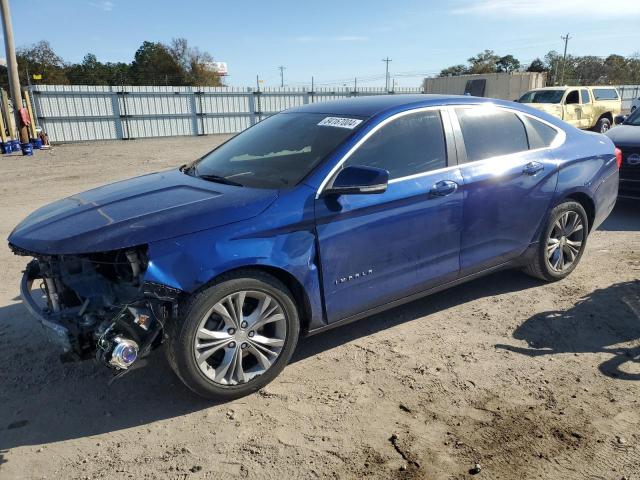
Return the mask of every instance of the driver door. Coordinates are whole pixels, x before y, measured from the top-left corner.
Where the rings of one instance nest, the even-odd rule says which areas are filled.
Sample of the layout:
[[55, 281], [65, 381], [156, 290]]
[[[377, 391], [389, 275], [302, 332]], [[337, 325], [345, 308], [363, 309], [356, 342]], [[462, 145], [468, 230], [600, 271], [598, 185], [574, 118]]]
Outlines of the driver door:
[[578, 89], [572, 89], [567, 92], [563, 105], [563, 120], [569, 123], [575, 127], [580, 128], [583, 114], [582, 106], [580, 103], [580, 95]]
[[456, 278], [460, 268], [459, 255], [463, 199], [461, 174], [456, 164], [453, 136], [444, 133], [451, 130], [447, 114], [432, 108], [411, 112], [403, 112], [371, 134], [368, 139], [347, 157], [342, 166], [368, 166], [388, 170], [390, 179], [385, 193], [367, 194], [319, 195], [315, 202], [316, 224], [327, 318], [330, 323], [347, 318]]

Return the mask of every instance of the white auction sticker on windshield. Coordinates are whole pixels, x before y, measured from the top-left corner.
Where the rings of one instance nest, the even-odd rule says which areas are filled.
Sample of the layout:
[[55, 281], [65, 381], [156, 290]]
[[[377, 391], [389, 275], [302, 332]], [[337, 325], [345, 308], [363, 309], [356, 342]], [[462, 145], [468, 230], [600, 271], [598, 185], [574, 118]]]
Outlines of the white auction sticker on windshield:
[[325, 126], [343, 128], [349, 129], [353, 129], [363, 121], [359, 119], [350, 118], [336, 117], [325, 117], [322, 121], [318, 123], [318, 126]]

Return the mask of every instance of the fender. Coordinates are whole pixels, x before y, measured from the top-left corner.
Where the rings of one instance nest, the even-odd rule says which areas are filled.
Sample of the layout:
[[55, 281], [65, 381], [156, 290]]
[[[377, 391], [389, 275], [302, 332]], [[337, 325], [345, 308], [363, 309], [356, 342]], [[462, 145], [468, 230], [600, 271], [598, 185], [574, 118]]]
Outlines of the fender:
[[[310, 187], [283, 193], [259, 218], [161, 241], [149, 243], [148, 250], [149, 263], [144, 276], [145, 281], [159, 283], [191, 293], [206, 285], [222, 274], [239, 268], [266, 267], [286, 272], [296, 280], [306, 294], [310, 308], [309, 327], [314, 328], [326, 325], [321, 294], [319, 265], [317, 265], [316, 238], [313, 222], [313, 191]], [[283, 217], [274, 212], [283, 212], [282, 203], [287, 203], [290, 207], [291, 216]], [[226, 229], [233, 228], [233, 235]], [[295, 208], [296, 202], [300, 208]]]

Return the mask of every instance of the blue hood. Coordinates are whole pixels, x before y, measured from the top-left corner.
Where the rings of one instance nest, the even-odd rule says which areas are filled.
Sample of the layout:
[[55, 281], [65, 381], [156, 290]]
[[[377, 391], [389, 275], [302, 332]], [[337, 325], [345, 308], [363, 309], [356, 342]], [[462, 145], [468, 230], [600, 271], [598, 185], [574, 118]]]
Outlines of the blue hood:
[[75, 254], [114, 250], [162, 240], [251, 218], [265, 210], [277, 197], [278, 191], [234, 186], [210, 182], [189, 176], [176, 169], [142, 176], [96, 188], [47, 205], [35, 211], [16, 227], [8, 239], [12, 245], [31, 252], [46, 254]]

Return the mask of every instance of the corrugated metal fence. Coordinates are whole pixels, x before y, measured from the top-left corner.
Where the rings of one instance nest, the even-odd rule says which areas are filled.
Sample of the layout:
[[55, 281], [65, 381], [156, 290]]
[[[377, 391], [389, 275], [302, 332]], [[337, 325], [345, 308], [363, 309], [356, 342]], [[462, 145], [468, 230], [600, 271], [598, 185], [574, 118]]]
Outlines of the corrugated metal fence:
[[617, 88], [620, 94], [622, 101], [622, 105], [623, 111], [628, 112], [631, 108], [633, 100], [640, 98], [640, 85], [625, 85], [619, 86]]
[[[218, 87], [196, 87], [80, 86], [36, 85], [31, 87], [37, 121], [48, 134], [51, 142], [66, 142], [144, 138], [157, 137], [237, 133], [265, 118], [282, 110], [300, 105], [347, 97], [386, 94], [385, 88], [359, 88], [356, 92], [349, 88], [317, 88], [312, 92], [305, 88], [270, 88], [258, 90], [250, 88]], [[617, 86], [623, 100], [623, 109], [628, 111], [634, 98], [640, 98], [640, 86], [636, 85]], [[397, 88], [395, 93], [422, 93], [420, 88]]]
[[[211, 87], [64, 86], [39, 85], [31, 87], [37, 121], [48, 134], [51, 142], [65, 142], [124, 139], [176, 136], [236, 133], [279, 111], [300, 105], [347, 97], [386, 94], [385, 88], [359, 88], [356, 92], [348, 88], [317, 88], [312, 92], [305, 88], [271, 88], [256, 90], [251, 88]], [[422, 93], [420, 88], [396, 89], [395, 93]]]

